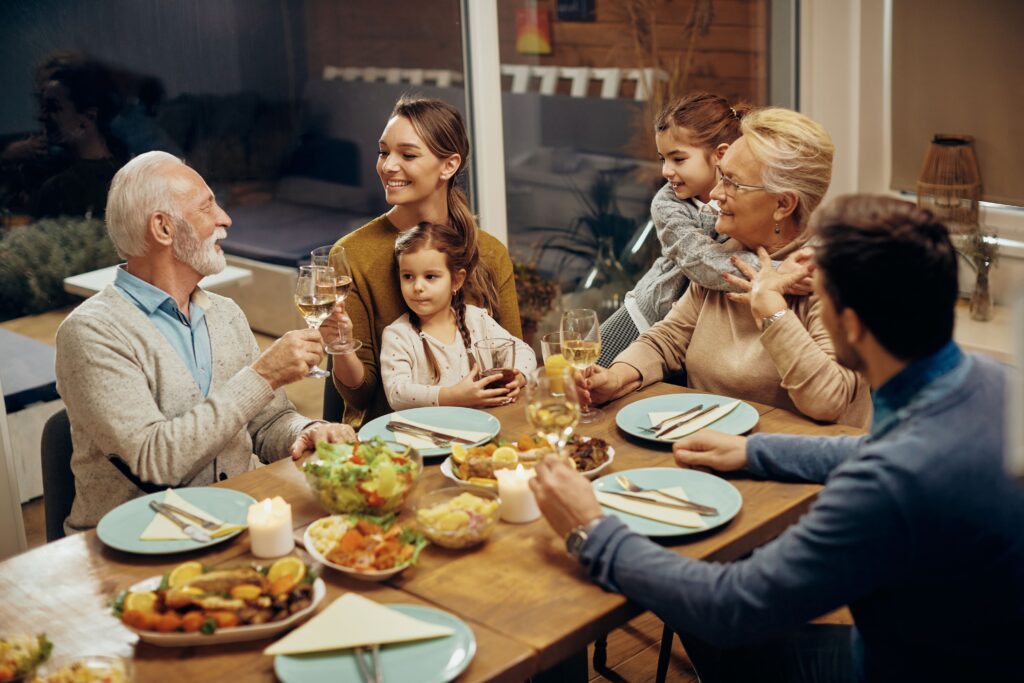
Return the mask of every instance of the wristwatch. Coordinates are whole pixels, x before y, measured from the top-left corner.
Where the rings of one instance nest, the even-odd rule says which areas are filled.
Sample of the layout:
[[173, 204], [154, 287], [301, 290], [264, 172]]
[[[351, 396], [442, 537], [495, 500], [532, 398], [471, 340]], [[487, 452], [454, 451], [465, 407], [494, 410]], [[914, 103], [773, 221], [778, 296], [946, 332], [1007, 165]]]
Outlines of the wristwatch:
[[588, 539], [589, 535], [604, 518], [602, 515], [585, 524], [576, 527], [570, 531], [566, 538], [566, 550], [569, 555], [578, 561], [583, 547]]
[[768, 329], [768, 327], [784, 316], [789, 309], [785, 308], [776, 312], [769, 316], [763, 318], [761, 324], [761, 331], [763, 332]]

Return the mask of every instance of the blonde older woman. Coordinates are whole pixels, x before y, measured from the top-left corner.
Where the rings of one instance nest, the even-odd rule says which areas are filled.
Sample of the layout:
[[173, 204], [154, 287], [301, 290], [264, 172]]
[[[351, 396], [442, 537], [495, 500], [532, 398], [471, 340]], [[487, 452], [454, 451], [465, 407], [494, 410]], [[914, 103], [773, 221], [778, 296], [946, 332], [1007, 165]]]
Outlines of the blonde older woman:
[[[810, 273], [809, 250], [801, 250], [807, 240], [807, 221], [829, 187], [834, 146], [824, 128], [800, 113], [780, 108], [767, 108], [748, 114], [741, 123], [742, 136], [727, 150], [718, 167], [719, 182], [711, 194], [721, 209], [715, 230], [729, 237], [728, 248], [758, 253], [762, 265], [759, 271], [734, 258], [734, 263], [749, 279], [723, 275], [741, 291], [732, 293], [710, 290], [693, 283], [667, 316], [620, 354], [607, 369], [598, 368], [580, 382], [585, 400], [602, 403], [658, 381], [668, 372], [686, 368], [690, 388], [747, 399], [802, 413], [814, 419], [865, 427], [870, 413], [868, 387], [862, 376], [840, 365], [822, 319], [822, 307], [817, 297], [785, 295], [785, 289]], [[777, 270], [771, 267], [771, 259], [787, 261]]]

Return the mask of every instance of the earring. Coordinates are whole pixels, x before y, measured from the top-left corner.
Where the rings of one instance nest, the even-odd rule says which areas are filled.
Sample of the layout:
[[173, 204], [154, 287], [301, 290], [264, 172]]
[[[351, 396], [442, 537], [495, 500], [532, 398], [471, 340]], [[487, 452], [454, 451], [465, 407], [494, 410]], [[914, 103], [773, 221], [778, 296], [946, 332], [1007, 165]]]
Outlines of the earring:
[[781, 229], [779, 225], [777, 224], [776, 224], [774, 229], [774, 233], [776, 234], [780, 234], [781, 233]]

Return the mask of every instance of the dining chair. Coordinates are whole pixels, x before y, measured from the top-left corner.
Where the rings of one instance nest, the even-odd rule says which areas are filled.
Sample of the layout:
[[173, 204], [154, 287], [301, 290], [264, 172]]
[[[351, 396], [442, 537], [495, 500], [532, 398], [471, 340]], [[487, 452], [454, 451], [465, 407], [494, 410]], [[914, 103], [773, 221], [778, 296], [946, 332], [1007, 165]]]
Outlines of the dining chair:
[[65, 537], [64, 522], [70, 513], [75, 494], [75, 482], [71, 467], [72, 445], [70, 425], [66, 409], [61, 409], [47, 420], [42, 433], [41, 442], [41, 453], [46, 537], [48, 543]]

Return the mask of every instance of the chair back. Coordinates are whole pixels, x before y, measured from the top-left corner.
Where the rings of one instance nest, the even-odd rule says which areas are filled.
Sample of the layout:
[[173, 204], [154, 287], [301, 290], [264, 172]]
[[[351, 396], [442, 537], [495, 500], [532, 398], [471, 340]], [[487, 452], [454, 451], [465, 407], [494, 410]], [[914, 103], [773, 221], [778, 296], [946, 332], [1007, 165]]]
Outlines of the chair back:
[[[344, 401], [335, 386], [332, 375], [324, 380], [323, 412], [322, 419], [331, 422], [340, 422], [344, 409]], [[329, 356], [327, 366], [328, 372], [332, 372], [333, 364], [333, 357]]]
[[61, 409], [47, 420], [42, 433], [41, 450], [46, 536], [47, 543], [65, 537], [64, 522], [70, 513], [75, 494], [75, 481], [71, 467], [72, 445], [70, 425], [66, 409]]

